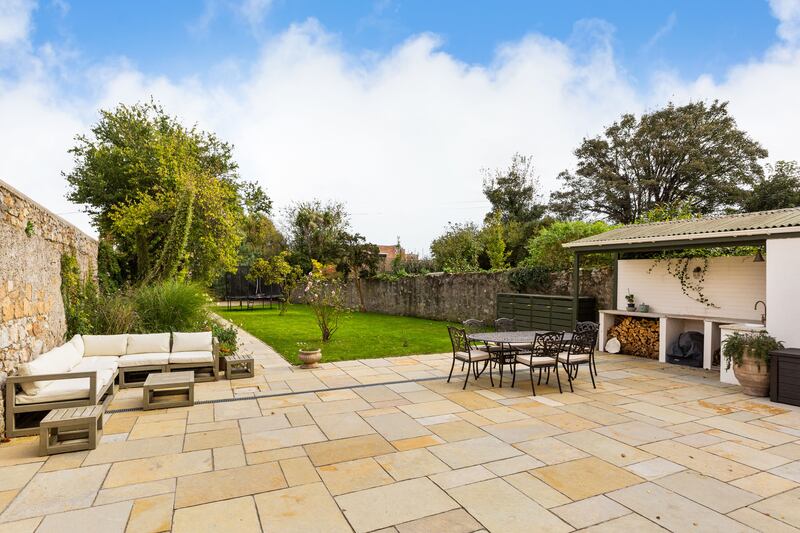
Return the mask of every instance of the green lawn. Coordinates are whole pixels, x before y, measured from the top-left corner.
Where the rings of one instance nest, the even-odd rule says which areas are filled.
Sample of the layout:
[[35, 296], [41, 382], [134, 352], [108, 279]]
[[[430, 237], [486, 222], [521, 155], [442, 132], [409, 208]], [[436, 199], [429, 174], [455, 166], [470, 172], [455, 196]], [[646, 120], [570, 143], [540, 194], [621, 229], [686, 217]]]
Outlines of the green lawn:
[[[372, 313], [351, 312], [343, 316], [338, 329], [328, 343], [322, 345], [323, 361], [334, 361], [404, 355], [448, 352], [452, 351], [446, 327], [450, 323], [411, 317], [394, 316]], [[224, 306], [218, 306], [215, 310], [218, 314], [236, 324], [271, 346], [292, 363], [299, 364], [297, 356], [299, 341], [320, 345], [321, 334], [309, 306], [296, 304], [291, 306], [282, 317], [276, 308], [270, 309], [255, 308], [250, 310], [228, 309]]]

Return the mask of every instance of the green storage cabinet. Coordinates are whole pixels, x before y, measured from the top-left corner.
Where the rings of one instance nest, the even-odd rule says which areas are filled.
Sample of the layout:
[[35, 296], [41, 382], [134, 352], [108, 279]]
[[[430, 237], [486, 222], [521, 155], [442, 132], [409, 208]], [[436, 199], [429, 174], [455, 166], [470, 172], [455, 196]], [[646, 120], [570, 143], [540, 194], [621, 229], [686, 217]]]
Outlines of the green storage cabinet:
[[[496, 299], [496, 318], [513, 318], [518, 330], [539, 330], [570, 331], [574, 329], [573, 308], [573, 298], [569, 296], [561, 296], [530, 294], [499, 293]], [[578, 321], [597, 321], [596, 299], [592, 297], [580, 297], [578, 304]]]

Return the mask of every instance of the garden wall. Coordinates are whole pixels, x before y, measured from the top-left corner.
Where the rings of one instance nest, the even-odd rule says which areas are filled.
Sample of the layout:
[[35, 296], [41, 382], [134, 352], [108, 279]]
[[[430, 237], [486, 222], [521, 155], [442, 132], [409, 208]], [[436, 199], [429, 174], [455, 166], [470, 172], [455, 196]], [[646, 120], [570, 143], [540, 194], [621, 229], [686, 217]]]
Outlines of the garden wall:
[[[375, 279], [361, 280], [367, 311], [396, 315], [413, 316], [441, 320], [462, 321], [470, 317], [492, 322], [495, 318], [495, 294], [503, 292], [518, 292], [510, 285], [508, 272], [491, 273], [464, 273], [454, 274], [438, 273], [400, 278], [393, 281]], [[597, 297], [599, 308], [609, 308], [612, 300], [612, 278], [610, 269], [582, 270], [581, 277], [581, 295]], [[571, 295], [571, 272], [557, 272], [550, 275], [549, 289], [537, 293], [557, 295]], [[347, 305], [356, 309], [360, 303], [355, 283], [351, 282], [347, 286]]]
[[[96, 271], [97, 241], [0, 180], [0, 391], [3, 391], [6, 377], [20, 363], [25, 362], [61, 343], [65, 333], [65, 316], [60, 291], [60, 261], [63, 252], [73, 251], [83, 272]], [[0, 394], [0, 435], [4, 430], [4, 394]]]

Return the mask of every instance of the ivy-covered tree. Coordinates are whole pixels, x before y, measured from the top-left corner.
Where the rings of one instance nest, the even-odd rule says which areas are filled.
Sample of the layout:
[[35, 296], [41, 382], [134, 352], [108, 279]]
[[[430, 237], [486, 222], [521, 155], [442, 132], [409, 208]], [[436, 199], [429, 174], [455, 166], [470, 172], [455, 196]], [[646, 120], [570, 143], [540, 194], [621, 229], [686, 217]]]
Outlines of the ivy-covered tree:
[[[184, 126], [153, 101], [130, 106], [120, 105], [112, 110], [100, 110], [100, 120], [92, 128], [90, 134], [76, 136], [76, 144], [70, 151], [74, 158], [74, 168], [65, 175], [70, 188], [68, 196], [71, 201], [85, 205], [102, 238], [113, 248], [123, 278], [135, 282], [146, 280], [182, 277], [206, 283], [223, 271], [234, 269], [238, 261], [245, 189], [232, 156], [232, 146], [211, 133]], [[262, 190], [261, 197], [255, 199], [263, 206], [269, 203]]]
[[576, 219], [591, 215], [599, 216], [615, 223], [633, 223], [656, 205], [685, 200], [692, 201], [695, 212], [708, 214], [737, 206], [740, 196], [740, 188], [755, 184], [764, 174], [758, 160], [767, 156], [767, 151], [740, 129], [728, 111], [727, 103], [715, 101], [710, 104], [695, 102], [682, 106], [669, 105], [662, 109], [637, 117], [627, 113], [606, 129], [602, 136], [585, 139], [575, 152], [578, 162], [575, 171], [563, 171], [559, 177], [563, 182], [563, 188], [551, 196], [550, 209], [561, 218]]

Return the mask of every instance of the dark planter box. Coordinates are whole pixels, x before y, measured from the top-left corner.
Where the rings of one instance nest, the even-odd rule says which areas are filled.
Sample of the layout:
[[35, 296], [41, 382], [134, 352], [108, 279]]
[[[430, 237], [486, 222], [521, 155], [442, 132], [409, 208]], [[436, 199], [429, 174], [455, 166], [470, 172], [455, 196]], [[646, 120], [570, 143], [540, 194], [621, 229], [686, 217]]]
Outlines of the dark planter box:
[[790, 348], [770, 352], [770, 401], [800, 406], [800, 349], [796, 348]]

